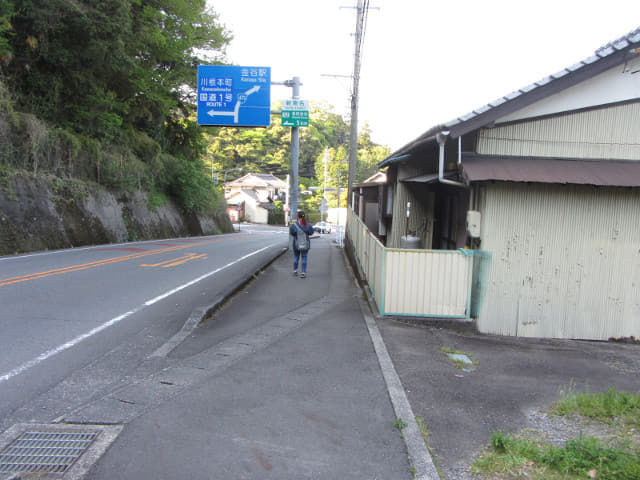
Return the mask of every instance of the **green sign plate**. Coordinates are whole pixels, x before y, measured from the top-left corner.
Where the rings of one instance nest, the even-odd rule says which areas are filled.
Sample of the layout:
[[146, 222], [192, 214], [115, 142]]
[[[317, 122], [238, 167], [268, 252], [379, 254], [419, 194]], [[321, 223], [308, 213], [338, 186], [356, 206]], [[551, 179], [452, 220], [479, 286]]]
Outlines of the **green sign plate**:
[[309, 127], [309, 118], [308, 101], [306, 100], [292, 99], [283, 100], [282, 107], [282, 126], [289, 127]]

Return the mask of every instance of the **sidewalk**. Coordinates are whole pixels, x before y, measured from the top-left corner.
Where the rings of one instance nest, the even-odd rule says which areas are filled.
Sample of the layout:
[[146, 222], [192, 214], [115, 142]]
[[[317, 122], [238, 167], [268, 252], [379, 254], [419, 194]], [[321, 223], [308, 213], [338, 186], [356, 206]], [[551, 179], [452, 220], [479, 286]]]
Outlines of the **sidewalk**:
[[[532, 339], [481, 335], [448, 323], [392, 318], [373, 318], [340, 250], [328, 235], [312, 242], [307, 279], [292, 276], [292, 253], [284, 253], [224, 305], [216, 315], [180, 342], [151, 356], [123, 386], [60, 419], [59, 423], [125, 425], [117, 438], [84, 478], [96, 480], [255, 479], [328, 479], [399, 480], [417, 478], [424, 480], [475, 480], [468, 467], [487, 445], [493, 430], [511, 433], [534, 427], [558, 443], [588, 431], [588, 425], [547, 415], [548, 408], [566, 391], [604, 391], [611, 387], [636, 393], [640, 390], [640, 344]], [[468, 372], [459, 370], [441, 349], [446, 348], [471, 355], [478, 363]], [[418, 431], [415, 417], [424, 418], [425, 432]], [[401, 433], [394, 425], [400, 417], [407, 426]], [[426, 433], [431, 453], [426, 451], [421, 433]]]
[[166, 357], [167, 367], [147, 379], [126, 387], [64, 419], [68, 422], [93, 423], [126, 423], [121, 434], [88, 474], [89, 479], [172, 479], [413, 479], [403, 436], [394, 425], [396, 419], [387, 388], [361, 310], [362, 294], [345, 266], [341, 250], [326, 236], [312, 242], [307, 279], [292, 276], [291, 254], [287, 251], [204, 325], [199, 328]]

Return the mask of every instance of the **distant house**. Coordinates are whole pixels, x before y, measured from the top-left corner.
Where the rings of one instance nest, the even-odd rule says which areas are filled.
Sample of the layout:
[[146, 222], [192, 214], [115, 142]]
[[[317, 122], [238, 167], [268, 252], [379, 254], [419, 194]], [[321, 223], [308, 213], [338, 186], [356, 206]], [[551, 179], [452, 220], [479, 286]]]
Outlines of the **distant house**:
[[227, 204], [227, 211], [233, 222], [242, 219], [250, 222], [262, 224], [267, 224], [269, 212], [275, 209], [274, 201], [286, 201], [288, 190], [288, 184], [282, 180], [270, 174], [255, 174], [251, 173], [225, 184], [225, 197]]
[[[364, 202], [356, 212], [372, 228], [369, 213], [377, 207], [379, 227], [387, 249], [400, 247], [407, 232], [419, 238], [420, 248], [436, 251], [466, 249], [467, 255], [480, 254], [490, 258], [487, 270], [474, 272], [473, 285], [477, 326], [480, 332], [518, 336], [599, 339], [640, 335], [640, 28], [598, 49], [593, 56], [456, 119], [434, 127], [390, 155], [378, 166], [386, 169], [387, 183], [382, 189], [367, 185], [357, 186], [354, 192]], [[394, 282], [417, 282], [399, 274]], [[378, 193], [367, 197], [367, 187]], [[412, 315], [430, 314], [416, 310]]]

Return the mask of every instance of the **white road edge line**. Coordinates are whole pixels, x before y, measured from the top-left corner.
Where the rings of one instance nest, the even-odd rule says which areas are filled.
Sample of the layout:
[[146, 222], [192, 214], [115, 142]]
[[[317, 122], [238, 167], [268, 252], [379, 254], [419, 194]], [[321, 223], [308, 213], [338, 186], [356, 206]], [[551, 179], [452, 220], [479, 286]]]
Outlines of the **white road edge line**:
[[165, 293], [145, 302], [137, 307], [125, 313], [111, 319], [99, 326], [85, 333], [78, 336], [66, 343], [47, 351], [4, 374], [0, 375], [0, 383], [8, 380], [26, 371], [48, 359], [62, 352], [75, 346], [81, 342], [104, 330], [137, 313], [149, 306], [205, 279], [211, 276], [269, 248], [274, 245], [269, 245], [237, 259], [224, 266], [210, 272]]

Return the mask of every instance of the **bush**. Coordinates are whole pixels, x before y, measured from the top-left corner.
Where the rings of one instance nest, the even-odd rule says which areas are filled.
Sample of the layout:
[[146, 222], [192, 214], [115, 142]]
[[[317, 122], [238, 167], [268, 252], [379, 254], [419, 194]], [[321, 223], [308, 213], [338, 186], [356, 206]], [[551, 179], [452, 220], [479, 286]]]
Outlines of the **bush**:
[[203, 164], [199, 161], [189, 161], [181, 158], [170, 156], [164, 156], [164, 165], [165, 173], [164, 177], [167, 182], [167, 193], [175, 199], [175, 200], [186, 213], [192, 213], [197, 211], [203, 213], [213, 213], [216, 207], [218, 196], [217, 192], [210, 177], [206, 175]]

